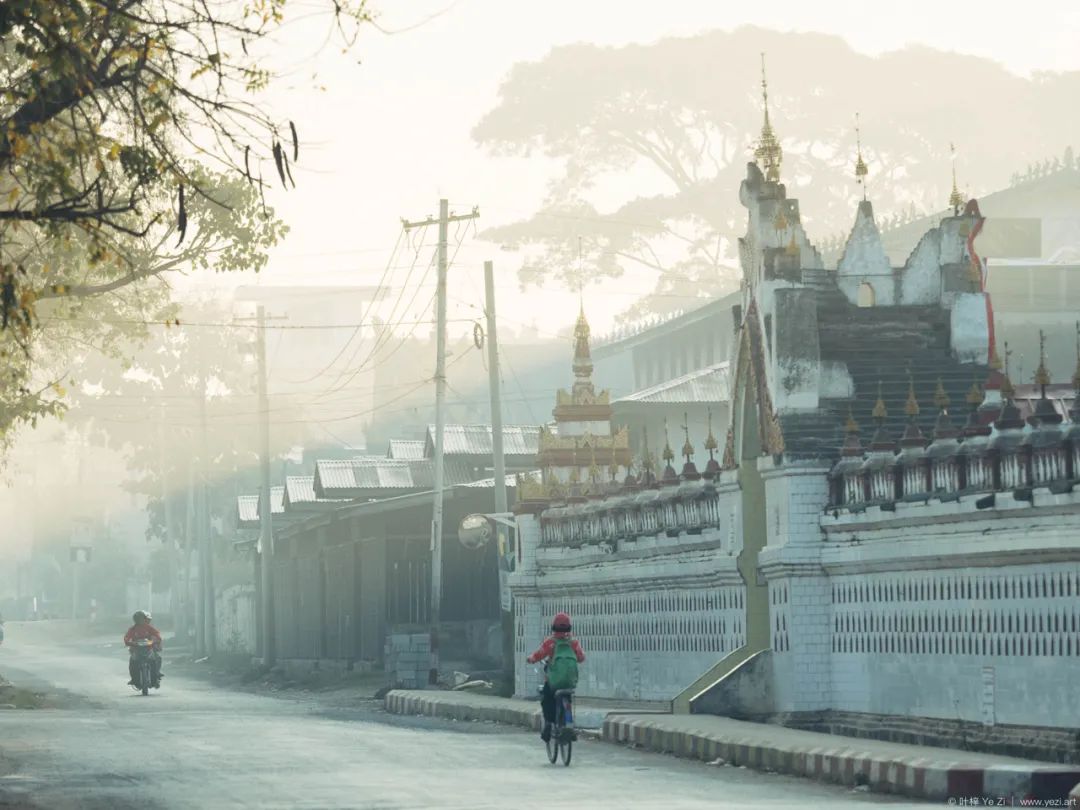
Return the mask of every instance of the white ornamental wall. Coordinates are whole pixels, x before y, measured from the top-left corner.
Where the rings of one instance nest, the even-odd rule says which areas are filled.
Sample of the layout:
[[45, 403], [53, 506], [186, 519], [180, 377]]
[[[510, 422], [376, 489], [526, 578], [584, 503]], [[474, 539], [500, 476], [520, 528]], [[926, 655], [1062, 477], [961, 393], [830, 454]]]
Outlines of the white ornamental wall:
[[1080, 728], [1080, 568], [1080, 492], [1055, 495], [1037, 488], [1030, 503], [999, 495], [996, 507], [978, 511], [968, 496], [950, 503], [908, 504], [894, 513], [876, 511], [822, 516], [825, 535], [820, 564], [829, 577], [830, 707], [841, 711], [1060, 728]]
[[659, 535], [620, 539], [612, 549], [587, 544], [579, 548], [554, 545], [541, 546], [537, 519], [531, 516], [518, 517], [523, 555], [521, 568], [510, 578], [515, 604], [516, 693], [520, 696], [534, 695], [543, 675], [523, 661], [549, 633], [551, 617], [559, 611], [569, 612], [586, 655], [577, 691], [578, 695], [629, 700], [670, 700], [712, 666], [745, 643], [745, 587], [735, 564], [741, 545], [738, 489], [732, 488], [721, 496], [717, 512], [723, 519], [699, 534]]
[[926, 571], [886, 572], [848, 575], [832, 578], [832, 705], [836, 710], [966, 720], [996, 724], [1080, 727], [1080, 589], [1080, 562]]

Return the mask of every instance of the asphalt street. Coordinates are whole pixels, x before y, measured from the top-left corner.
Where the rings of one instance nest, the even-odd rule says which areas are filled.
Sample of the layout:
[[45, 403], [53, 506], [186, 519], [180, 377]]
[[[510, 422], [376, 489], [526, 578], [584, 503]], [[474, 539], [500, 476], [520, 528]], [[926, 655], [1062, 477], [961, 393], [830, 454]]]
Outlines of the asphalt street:
[[0, 807], [64, 809], [69, 808], [468, 808], [850, 808], [926, 806], [811, 782], [735, 768], [690, 762], [592, 741], [578, 742], [571, 767], [549, 765], [538, 736], [517, 728], [388, 715], [372, 700], [326, 702], [317, 695], [265, 695], [221, 689], [203, 680], [168, 673], [161, 691], [144, 698], [127, 687], [126, 653], [120, 641], [46, 641], [40, 631], [9, 623], [6, 641], [0, 649], [0, 674], [19, 685], [49, 691], [56, 696], [56, 708], [0, 711]]

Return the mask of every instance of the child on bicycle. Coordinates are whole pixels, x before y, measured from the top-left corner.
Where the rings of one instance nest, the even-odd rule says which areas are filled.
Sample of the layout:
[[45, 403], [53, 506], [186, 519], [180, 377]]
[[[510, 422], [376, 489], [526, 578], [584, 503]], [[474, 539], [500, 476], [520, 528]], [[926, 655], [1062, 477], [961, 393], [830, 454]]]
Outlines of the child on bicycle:
[[552, 624], [552, 635], [545, 639], [539, 648], [526, 659], [530, 664], [545, 660], [545, 681], [541, 696], [541, 704], [544, 720], [544, 726], [540, 736], [545, 743], [549, 740], [555, 719], [555, 691], [562, 689], [571, 689], [576, 686], [578, 677], [578, 664], [585, 662], [585, 656], [578, 641], [571, 636], [571, 623], [569, 615], [563, 611], [555, 615]]

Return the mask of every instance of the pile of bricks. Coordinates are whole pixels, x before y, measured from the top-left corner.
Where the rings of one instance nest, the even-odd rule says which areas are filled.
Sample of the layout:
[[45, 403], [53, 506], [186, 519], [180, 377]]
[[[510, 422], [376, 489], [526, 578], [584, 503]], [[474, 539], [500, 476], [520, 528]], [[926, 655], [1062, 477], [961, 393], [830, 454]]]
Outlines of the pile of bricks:
[[430, 645], [430, 634], [426, 632], [402, 632], [388, 634], [384, 648], [385, 671], [389, 682], [399, 688], [409, 688], [414, 689], [423, 688], [428, 682], [431, 664]]

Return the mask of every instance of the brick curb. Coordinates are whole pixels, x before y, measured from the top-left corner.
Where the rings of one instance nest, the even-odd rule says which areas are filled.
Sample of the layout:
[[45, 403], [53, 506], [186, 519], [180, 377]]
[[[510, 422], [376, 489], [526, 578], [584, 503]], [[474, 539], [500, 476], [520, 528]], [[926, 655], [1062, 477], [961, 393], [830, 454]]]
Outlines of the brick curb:
[[[848, 738], [835, 738], [838, 746], [814, 748], [769, 743], [666, 728], [662, 716], [640, 717], [612, 714], [604, 720], [600, 740], [638, 746], [650, 751], [710, 762], [720, 759], [728, 764], [850, 786], [865, 785], [874, 791], [930, 800], [989, 798], [1008, 802], [1028, 799], [1075, 800], [1071, 806], [1080, 807], [1080, 766], [1002, 765], [982, 766], [944, 759], [880, 757], [841, 743]], [[481, 720], [520, 726], [536, 731], [542, 726], [539, 706], [507, 700], [494, 706], [454, 701], [452, 693], [394, 690], [385, 695], [384, 706], [389, 713], [418, 714], [467, 721]]]
[[810, 748], [772, 744], [666, 729], [662, 720], [636, 719], [624, 716], [609, 716], [604, 722], [602, 738], [608, 741], [636, 745], [651, 751], [713, 762], [720, 758], [729, 764], [851, 786], [866, 785], [872, 790], [931, 800], [986, 798], [1013, 800], [1028, 799], [1065, 799], [1074, 785], [1080, 786], [1080, 766], [1026, 766], [994, 765], [985, 767], [953, 761], [924, 758], [881, 758], [852, 747]]

